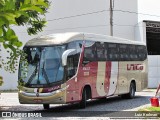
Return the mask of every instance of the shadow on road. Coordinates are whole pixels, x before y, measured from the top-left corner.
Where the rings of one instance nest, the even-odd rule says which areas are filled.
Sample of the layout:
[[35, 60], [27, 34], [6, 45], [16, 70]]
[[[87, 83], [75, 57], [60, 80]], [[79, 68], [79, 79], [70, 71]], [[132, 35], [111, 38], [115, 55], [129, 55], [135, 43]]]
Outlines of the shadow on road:
[[[37, 110], [33, 112], [40, 112], [44, 114], [46, 116], [64, 117], [71, 116], [75, 116], [79, 117], [86, 116], [103, 116], [103, 117], [108, 114], [111, 116], [112, 116], [114, 112], [114, 114], [123, 114], [118, 112], [122, 111], [125, 110], [125, 111], [139, 107], [150, 103], [149, 100], [150, 96], [137, 96], [133, 99], [123, 99], [120, 97], [115, 97], [104, 99], [98, 99], [90, 101], [87, 102], [87, 108], [85, 109], [80, 109], [78, 104], [72, 104], [60, 106], [52, 107], [50, 109], [46, 110]], [[124, 114], [126, 114], [125, 112]], [[128, 112], [127, 114], [129, 114]]]

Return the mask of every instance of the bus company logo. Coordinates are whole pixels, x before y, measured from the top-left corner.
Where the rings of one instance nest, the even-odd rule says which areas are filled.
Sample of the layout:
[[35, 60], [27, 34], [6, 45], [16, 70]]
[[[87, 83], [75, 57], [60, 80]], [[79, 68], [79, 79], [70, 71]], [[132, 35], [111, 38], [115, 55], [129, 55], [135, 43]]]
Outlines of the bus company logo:
[[143, 70], [144, 68], [145, 67], [141, 64], [127, 64], [127, 70]]
[[59, 84], [58, 86], [53, 87], [48, 89], [48, 92], [53, 92], [51, 91], [57, 90], [61, 88]]

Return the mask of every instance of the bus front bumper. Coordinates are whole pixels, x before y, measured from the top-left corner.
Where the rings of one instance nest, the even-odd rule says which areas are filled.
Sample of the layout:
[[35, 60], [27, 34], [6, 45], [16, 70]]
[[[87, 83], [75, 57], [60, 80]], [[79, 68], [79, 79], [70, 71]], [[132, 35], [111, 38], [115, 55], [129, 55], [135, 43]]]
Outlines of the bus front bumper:
[[52, 92], [46, 93], [30, 93], [23, 91], [19, 91], [18, 96], [19, 94], [19, 102], [22, 104], [65, 104], [66, 102], [66, 88], [62, 88], [60, 89]]

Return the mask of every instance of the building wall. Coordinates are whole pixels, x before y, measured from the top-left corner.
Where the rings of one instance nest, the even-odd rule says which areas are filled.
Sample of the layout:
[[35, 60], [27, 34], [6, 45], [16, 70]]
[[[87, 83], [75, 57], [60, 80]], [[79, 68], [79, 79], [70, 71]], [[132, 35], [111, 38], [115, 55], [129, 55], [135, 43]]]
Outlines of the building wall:
[[[146, 34], [145, 23], [141, 22], [144, 20], [147, 20], [152, 21], [150, 20], [156, 21], [160, 21], [160, 9], [159, 4], [160, 6], [160, 1], [158, 0], [138, 0], [138, 22], [139, 24], [137, 26], [137, 30], [141, 31], [140, 32], [135, 34], [137, 40], [146, 42]], [[158, 84], [159, 82], [160, 84], [160, 55], [149, 55], [148, 58], [148, 68], [149, 66], [148, 73], [149, 71], [148, 78], [148, 87], [151, 88], [157, 88]]]
[[136, 41], [140, 41], [146, 44], [146, 23], [142, 21], [142, 22], [137, 23], [135, 26], [135, 33], [134, 31], [135, 35], [135, 39]]
[[[160, 83], [160, 55], [148, 55], [148, 88], [157, 88], [159, 83]], [[145, 22], [141, 22], [137, 25], [136, 29], [137, 27], [136, 34], [135, 32], [136, 39], [137, 41], [141, 41], [145, 43], [146, 43], [146, 24]]]
[[[22, 40], [24, 44], [30, 39], [37, 36], [55, 33], [64, 32], [85, 32], [101, 34], [105, 34], [109, 35], [110, 33], [109, 28], [109, 0], [53, 0], [55, 1], [49, 0], [52, 2], [49, 11], [46, 16], [48, 23], [45, 28], [44, 31], [35, 36], [28, 36], [26, 32], [26, 28], [24, 27], [14, 27], [15, 30], [18, 35], [20, 40]], [[113, 24], [114, 24], [113, 28], [114, 32], [113, 31], [114, 36], [131, 39], [134, 40], [135, 23], [136, 25], [138, 21], [138, 15], [136, 14], [132, 14], [125, 12], [121, 12], [124, 11], [133, 11], [137, 12], [137, 0], [114, 0], [114, 10], [118, 11], [114, 11], [113, 18]], [[11, 74], [1, 69], [0, 72], [2, 75], [4, 79], [4, 84], [0, 89], [0, 90], [13, 89], [17, 89], [18, 70], [15, 74]], [[3, 50], [2, 53], [3, 57], [5, 57], [7, 51]]]
[[159, 8], [160, 2], [159, 0], [144, 0], [146, 1], [142, 0], [138, 0], [138, 13], [142, 13], [143, 14], [138, 14], [138, 22], [140, 22], [144, 20], [150, 20], [159, 21], [160, 17], [160, 12], [159, 12], [160, 10], [160, 6]]
[[129, 12], [135, 11], [133, 12], [138, 12], [137, 1], [138, 0], [114, 0], [115, 2], [114, 6], [113, 21], [114, 26], [113, 28], [114, 32], [114, 36], [116, 36], [129, 39], [134, 40], [135, 40], [134, 31], [135, 33], [135, 26], [138, 22], [138, 15], [136, 14], [132, 14]]

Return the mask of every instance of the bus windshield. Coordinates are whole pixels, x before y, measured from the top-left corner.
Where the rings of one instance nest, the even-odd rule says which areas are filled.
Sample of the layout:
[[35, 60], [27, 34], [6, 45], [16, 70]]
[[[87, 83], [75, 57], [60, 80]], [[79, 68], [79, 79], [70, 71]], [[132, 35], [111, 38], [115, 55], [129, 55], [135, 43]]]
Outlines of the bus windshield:
[[29, 85], [38, 87], [38, 85], [42, 86], [43, 85], [49, 85], [49, 84], [58, 82], [63, 80], [64, 72], [64, 67], [62, 66], [61, 59], [62, 55], [66, 48], [65, 44], [60, 46], [56, 46], [42, 47], [24, 47], [24, 51], [27, 55], [26, 57], [26, 61], [24, 61], [20, 63], [19, 76], [23, 82]]

